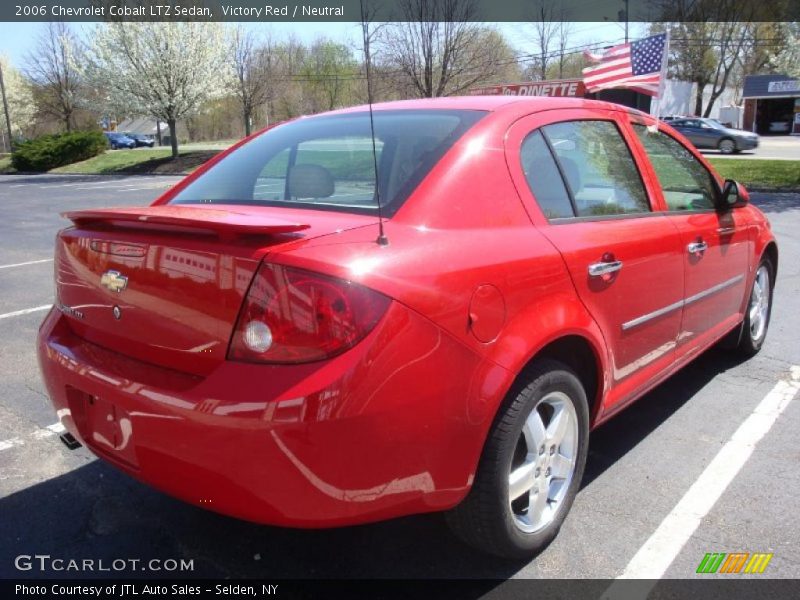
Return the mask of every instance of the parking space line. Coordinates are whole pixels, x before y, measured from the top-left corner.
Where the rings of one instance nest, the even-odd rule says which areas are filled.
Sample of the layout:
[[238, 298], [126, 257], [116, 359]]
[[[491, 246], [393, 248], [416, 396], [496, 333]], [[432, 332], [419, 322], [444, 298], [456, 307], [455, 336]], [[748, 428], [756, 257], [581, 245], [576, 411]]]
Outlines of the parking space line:
[[65, 427], [59, 422], [37, 430], [32, 433], [32, 437], [35, 439], [44, 439], [50, 437], [54, 435], [59, 435], [65, 431]]
[[[65, 431], [65, 427], [59, 422], [46, 427], [37, 429], [27, 436], [35, 440], [45, 439], [62, 433]], [[0, 441], [0, 451], [8, 450], [25, 444], [25, 440], [20, 437], [15, 437], [10, 439]]]
[[[767, 434], [779, 416], [800, 390], [800, 367], [792, 365], [790, 377], [779, 381], [755, 408], [721, 449], [673, 509], [630, 561], [619, 579], [649, 579], [654, 587], [655, 580], [661, 578], [684, 546], [750, 457], [759, 441]], [[614, 597], [613, 583], [603, 597]]]
[[12, 264], [4, 265], [0, 265], [0, 269], [12, 268], [42, 263], [53, 262], [54, 258], [47, 258], [49, 259], [44, 259]]
[[0, 441], [0, 451], [7, 450], [20, 445], [24, 444], [23, 440], [17, 437], [4, 441]]
[[52, 304], [48, 304], [40, 306], [11, 312], [3, 314], [0, 314], [0, 320], [17, 316], [21, 316], [35, 312], [51, 309]]

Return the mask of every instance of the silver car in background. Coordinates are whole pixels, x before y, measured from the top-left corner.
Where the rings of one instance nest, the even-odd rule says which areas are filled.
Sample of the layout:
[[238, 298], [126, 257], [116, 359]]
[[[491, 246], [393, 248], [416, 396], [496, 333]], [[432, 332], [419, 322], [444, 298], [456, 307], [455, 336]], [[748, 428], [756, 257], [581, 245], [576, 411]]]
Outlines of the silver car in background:
[[690, 140], [698, 149], [717, 149], [723, 154], [739, 153], [743, 150], [751, 150], [757, 148], [759, 144], [759, 138], [757, 134], [727, 127], [714, 119], [689, 117], [669, 120], [669, 124]]

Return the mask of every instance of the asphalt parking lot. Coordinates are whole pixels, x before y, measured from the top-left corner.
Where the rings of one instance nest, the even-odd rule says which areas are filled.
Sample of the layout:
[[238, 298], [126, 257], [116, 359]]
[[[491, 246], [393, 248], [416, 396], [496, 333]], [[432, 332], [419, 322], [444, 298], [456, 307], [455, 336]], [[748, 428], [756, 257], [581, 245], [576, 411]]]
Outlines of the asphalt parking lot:
[[[634, 568], [649, 549], [665, 558], [665, 577], [693, 577], [698, 564], [707, 552], [766, 552], [774, 555], [762, 577], [800, 578], [800, 522], [796, 515], [800, 493], [800, 398], [780, 405], [780, 412], [755, 445], [736, 432], [743, 423], [764, 412], [764, 402], [778, 385], [798, 387], [800, 357], [800, 194], [753, 194], [753, 199], [770, 217], [781, 251], [772, 322], [765, 347], [757, 357], [743, 363], [720, 351], [710, 351], [593, 434], [585, 480], [572, 511], [556, 541], [532, 562], [509, 563], [471, 551], [452, 538], [440, 515], [417, 516], [372, 525], [325, 531], [300, 531], [260, 526], [217, 515], [172, 499], [121, 474], [82, 448], [70, 452], [57, 440], [58, 424], [39, 377], [33, 346], [37, 328], [53, 300], [52, 251], [54, 234], [66, 223], [57, 214], [68, 209], [148, 203], [175, 181], [174, 177], [86, 177], [44, 176], [0, 176], [0, 448], [0, 578], [42, 575], [16, 571], [13, 558], [21, 554], [44, 554], [66, 558], [193, 559], [194, 571], [181, 576], [221, 577], [332, 578], [453, 577], [478, 578], [615, 578]], [[672, 531], [682, 498], [703, 492], [709, 466], [732, 439], [740, 441], [739, 464], [730, 463], [732, 481], [719, 489], [720, 498], [692, 516], [700, 520], [685, 544], [670, 552], [678, 534]]]

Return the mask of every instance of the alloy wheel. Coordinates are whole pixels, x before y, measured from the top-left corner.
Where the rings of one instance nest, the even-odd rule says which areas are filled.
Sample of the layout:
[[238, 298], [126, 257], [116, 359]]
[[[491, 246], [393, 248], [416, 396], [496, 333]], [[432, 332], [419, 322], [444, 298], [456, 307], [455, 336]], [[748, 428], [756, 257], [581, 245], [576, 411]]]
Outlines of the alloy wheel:
[[770, 280], [769, 271], [765, 265], [761, 265], [756, 274], [750, 300], [749, 309], [750, 334], [753, 342], [758, 342], [765, 335], [769, 314]]
[[549, 393], [538, 402], [526, 419], [511, 462], [508, 480], [508, 498], [515, 525], [525, 533], [534, 533], [548, 526], [555, 519], [566, 495], [575, 472], [578, 447], [578, 419], [573, 403], [565, 393], [559, 391]]

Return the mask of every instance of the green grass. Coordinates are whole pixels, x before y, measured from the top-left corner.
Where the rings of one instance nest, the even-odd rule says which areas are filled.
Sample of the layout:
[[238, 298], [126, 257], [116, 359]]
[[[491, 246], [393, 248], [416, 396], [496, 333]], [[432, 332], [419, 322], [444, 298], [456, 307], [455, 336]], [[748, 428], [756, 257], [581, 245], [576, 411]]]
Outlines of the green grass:
[[177, 159], [172, 160], [170, 148], [154, 148], [152, 149], [118, 150], [109, 150], [93, 158], [54, 169], [50, 173], [83, 174], [108, 174], [123, 173], [146, 174], [178, 174], [189, 173], [218, 152], [214, 150], [201, 150], [181, 151]]
[[54, 169], [52, 172], [57, 173], [91, 174], [98, 173], [110, 173], [122, 171], [148, 161], [156, 159], [163, 159], [169, 157], [171, 153], [169, 148], [154, 148], [156, 149], [126, 150], [109, 150], [96, 157]]
[[0, 174], [11, 173], [17, 172], [14, 169], [11, 164], [11, 159], [9, 155], [4, 155], [6, 156], [0, 157]]
[[722, 159], [708, 158], [716, 169], [725, 179], [733, 179], [749, 188], [760, 190], [795, 190], [800, 191], [800, 160], [732, 159]]

